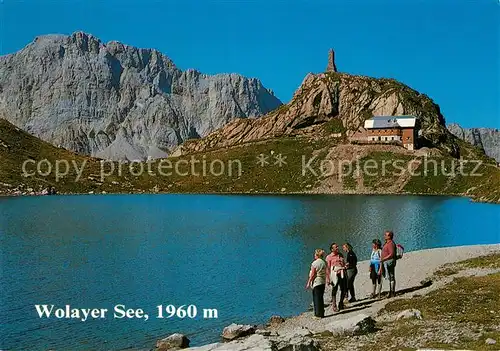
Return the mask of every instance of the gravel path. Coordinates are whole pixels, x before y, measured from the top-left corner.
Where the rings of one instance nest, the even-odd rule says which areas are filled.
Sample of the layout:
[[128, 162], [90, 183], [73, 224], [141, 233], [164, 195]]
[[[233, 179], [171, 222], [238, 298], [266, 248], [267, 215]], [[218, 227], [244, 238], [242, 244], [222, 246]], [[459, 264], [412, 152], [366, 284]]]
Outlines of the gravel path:
[[[396, 290], [400, 292], [400, 296], [405, 298], [415, 294], [422, 295], [441, 286], [437, 283], [422, 289], [420, 282], [426, 278], [430, 277], [436, 269], [445, 264], [461, 261], [471, 258], [500, 252], [500, 244], [492, 245], [479, 245], [432, 249], [423, 250], [405, 253], [403, 258], [398, 261], [396, 268]], [[348, 305], [346, 310], [336, 314], [332, 313], [331, 307], [326, 307], [325, 318], [319, 320], [312, 318], [313, 314], [310, 310], [296, 317], [288, 319], [275, 330], [281, 334], [302, 328], [306, 328], [313, 332], [320, 332], [324, 330], [324, 325], [360, 314], [375, 316], [390, 299], [375, 300], [367, 299], [372, 289], [369, 277], [369, 261], [363, 261], [358, 264], [358, 273], [355, 283], [356, 294], [359, 302]], [[331, 289], [327, 288], [325, 292], [325, 303], [331, 304]], [[401, 290], [419, 288], [415, 291], [401, 294]], [[388, 282], [383, 280], [384, 292], [388, 287]], [[339, 291], [337, 298], [341, 295]]]
[[[333, 314], [331, 308], [327, 306], [325, 319], [314, 319], [311, 310], [295, 317], [287, 319], [280, 324], [268, 327], [263, 331], [271, 335], [267, 338], [262, 335], [253, 335], [248, 338], [243, 338], [227, 343], [218, 343], [190, 349], [200, 351], [217, 351], [272, 350], [271, 340], [281, 345], [299, 345], [308, 347], [312, 343], [311, 332], [315, 334], [329, 330], [343, 328], [369, 316], [375, 318], [380, 310], [384, 307], [386, 303], [395, 299], [374, 300], [367, 298], [371, 292], [371, 283], [368, 270], [369, 261], [363, 261], [358, 264], [358, 274], [355, 285], [357, 294], [358, 302], [346, 306], [346, 310]], [[402, 259], [398, 261], [396, 269], [397, 292], [399, 296], [394, 299], [406, 298], [414, 294], [422, 295], [432, 290], [437, 289], [446, 283], [446, 278], [438, 280], [429, 286], [423, 287], [421, 281], [431, 276], [441, 266], [448, 263], [453, 263], [475, 257], [487, 255], [493, 253], [500, 253], [500, 244], [488, 245], [467, 246], [424, 250], [406, 253]], [[469, 275], [485, 274], [484, 270], [474, 268], [466, 270]], [[325, 300], [329, 305], [331, 289], [328, 289], [325, 293]], [[348, 344], [351, 350], [357, 349], [358, 344]], [[386, 288], [389, 283], [385, 282]]]

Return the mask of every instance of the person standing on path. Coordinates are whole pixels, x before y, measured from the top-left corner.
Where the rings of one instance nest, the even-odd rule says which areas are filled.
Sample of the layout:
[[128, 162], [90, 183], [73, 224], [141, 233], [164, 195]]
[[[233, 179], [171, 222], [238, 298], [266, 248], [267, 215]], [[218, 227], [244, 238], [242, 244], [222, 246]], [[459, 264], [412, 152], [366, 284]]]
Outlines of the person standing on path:
[[389, 297], [395, 297], [395, 285], [396, 287], [395, 270], [397, 257], [396, 256], [396, 245], [393, 240], [394, 234], [392, 231], [386, 231], [384, 235], [385, 244], [382, 249], [382, 257], [381, 261], [384, 266], [385, 270], [385, 276], [389, 281], [389, 286], [390, 290], [389, 293]]
[[[370, 265], [369, 269], [370, 273], [370, 277], [372, 282], [372, 286], [373, 290], [372, 291], [371, 298], [375, 298], [378, 294], [378, 298], [382, 297], [381, 296], [382, 284], [382, 267], [381, 260], [382, 256], [381, 243], [379, 239], [374, 239], [372, 242], [372, 251], [370, 259]], [[378, 292], [377, 289], [377, 283], [378, 285]]]
[[[327, 267], [327, 284], [332, 284], [332, 308], [333, 312], [344, 309], [344, 298], [346, 293], [347, 283], [345, 268], [345, 263], [343, 255], [339, 251], [338, 245], [336, 243], [332, 243], [330, 247], [331, 253], [326, 257]], [[339, 286], [341, 292], [340, 299], [337, 307], [336, 301], [336, 297]]]
[[314, 311], [314, 316], [317, 318], [324, 318], [324, 295], [326, 280], [326, 264], [323, 259], [324, 255], [324, 250], [320, 249], [316, 249], [314, 255], [314, 261], [312, 262], [308, 280], [306, 284], [306, 289], [312, 288]]
[[355, 278], [358, 272], [357, 269], [357, 257], [353, 250], [352, 246], [348, 243], [343, 244], [343, 249], [346, 254], [346, 262], [347, 284], [347, 289], [349, 293], [350, 297], [349, 302], [354, 302], [356, 301], [354, 284]]

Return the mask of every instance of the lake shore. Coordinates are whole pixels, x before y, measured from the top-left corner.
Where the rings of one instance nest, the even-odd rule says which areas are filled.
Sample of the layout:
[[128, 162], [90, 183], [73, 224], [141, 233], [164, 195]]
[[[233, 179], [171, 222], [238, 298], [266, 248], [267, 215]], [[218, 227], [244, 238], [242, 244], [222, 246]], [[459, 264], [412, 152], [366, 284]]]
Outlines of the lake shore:
[[[358, 274], [355, 285], [358, 301], [347, 305], [345, 310], [334, 314], [330, 306], [326, 308], [324, 319], [313, 319], [313, 312], [308, 311], [294, 317], [288, 318], [278, 325], [268, 326], [256, 335], [226, 343], [216, 343], [199, 347], [188, 348], [187, 350], [205, 351], [240, 350], [263, 350], [270, 349], [274, 342], [282, 343], [288, 340], [293, 343], [300, 339], [311, 345], [310, 350], [318, 350], [322, 348], [314, 348], [314, 337], [336, 328], [336, 326], [343, 328], [350, 325], [355, 321], [368, 317], [376, 318], [380, 311], [390, 302], [410, 298], [417, 295], [422, 296], [438, 289], [449, 283], [451, 279], [434, 279], [436, 270], [444, 265], [448, 265], [477, 257], [500, 253], [500, 244], [438, 248], [422, 250], [405, 253], [403, 258], [399, 260], [396, 268], [397, 290], [397, 297], [392, 299], [369, 299], [368, 297], [371, 292], [371, 283], [368, 270], [369, 261], [363, 261], [358, 264]], [[327, 288], [325, 292], [325, 303], [329, 305], [331, 301], [331, 289]], [[484, 270], [468, 271], [468, 274], [474, 276], [484, 274]], [[388, 283], [385, 280], [383, 292], [387, 290]]]
[[318, 192], [314, 191], [294, 192], [203, 192], [146, 192], [142, 191], [130, 192], [70, 192], [63, 192], [52, 195], [36, 192], [25, 193], [17, 192], [0, 192], [0, 198], [21, 197], [43, 196], [66, 195], [223, 195], [246, 196], [298, 196], [302, 195], [335, 196], [417, 196], [440, 197], [448, 197], [467, 198], [472, 202], [494, 204], [500, 204], [500, 199], [495, 200], [484, 198], [479, 198], [473, 197], [467, 194], [445, 193], [425, 193], [415, 192], [395, 193], [380, 191], [370, 191], [358, 192], [345, 190], [337, 192]]

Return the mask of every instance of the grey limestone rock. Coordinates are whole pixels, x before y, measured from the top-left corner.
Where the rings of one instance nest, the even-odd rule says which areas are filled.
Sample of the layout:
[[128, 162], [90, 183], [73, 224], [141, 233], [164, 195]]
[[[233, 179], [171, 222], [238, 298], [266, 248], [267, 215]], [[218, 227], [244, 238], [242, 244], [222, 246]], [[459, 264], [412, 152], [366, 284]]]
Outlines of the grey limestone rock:
[[285, 320], [283, 317], [282, 317], [278, 315], [275, 315], [271, 316], [267, 324], [270, 326], [276, 327], [286, 321]]
[[81, 32], [70, 35], [48, 35], [37, 37], [34, 41], [18, 52], [0, 57], [0, 116], [36, 136], [55, 145], [83, 154], [114, 160], [126, 159], [131, 160], [163, 157], [187, 139], [202, 137], [238, 117], [245, 118], [257, 117], [278, 107], [282, 103], [257, 79], [244, 77], [237, 74], [225, 74], [209, 75], [190, 69], [183, 71], [176, 67], [170, 58], [154, 49], [141, 49], [113, 41], [104, 43], [94, 36]]
[[498, 129], [490, 128], [464, 128], [459, 125], [460, 124], [452, 123], [447, 126], [449, 131], [457, 137], [476, 146], [484, 151], [486, 155], [492, 157], [498, 162], [500, 162], [500, 132]]
[[156, 346], [156, 351], [165, 351], [178, 350], [183, 349], [189, 347], [190, 340], [184, 335], [183, 334], [175, 333], [163, 339], [157, 341]]
[[326, 326], [326, 330], [330, 331], [335, 335], [355, 335], [369, 333], [375, 331], [375, 321], [369, 316], [365, 314], [358, 314], [339, 321], [334, 321]]
[[240, 325], [233, 323], [223, 329], [222, 336], [225, 340], [232, 340], [253, 334], [254, 334], [256, 329], [255, 326], [247, 325]]
[[261, 335], [254, 334], [247, 338], [235, 340], [228, 343], [216, 343], [187, 349], [187, 350], [206, 351], [274, 351], [275, 348], [272, 342], [267, 338]]
[[225, 343], [216, 343], [187, 349], [187, 350], [206, 351], [319, 351], [320, 349], [317, 341], [315, 341], [310, 335], [310, 333], [299, 332], [291, 332], [285, 335], [273, 336], [269, 337], [257, 334], [254, 334], [248, 337], [238, 339]]
[[496, 340], [491, 338], [487, 338], [485, 341], [485, 343], [489, 345], [493, 345], [496, 344]]
[[396, 320], [405, 319], [423, 319], [421, 311], [417, 309], [408, 309], [402, 311], [397, 315]]

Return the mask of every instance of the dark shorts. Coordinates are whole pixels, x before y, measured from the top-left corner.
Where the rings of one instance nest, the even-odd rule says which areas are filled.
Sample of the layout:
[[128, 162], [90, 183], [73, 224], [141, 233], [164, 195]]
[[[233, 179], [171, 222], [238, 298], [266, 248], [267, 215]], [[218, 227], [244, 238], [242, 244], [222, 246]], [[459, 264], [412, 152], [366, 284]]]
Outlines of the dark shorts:
[[340, 291], [345, 291], [347, 288], [347, 278], [345, 274], [343, 278], [339, 273], [337, 276], [337, 284], [335, 285], [332, 284], [332, 296], [337, 294], [338, 289], [342, 290]]

